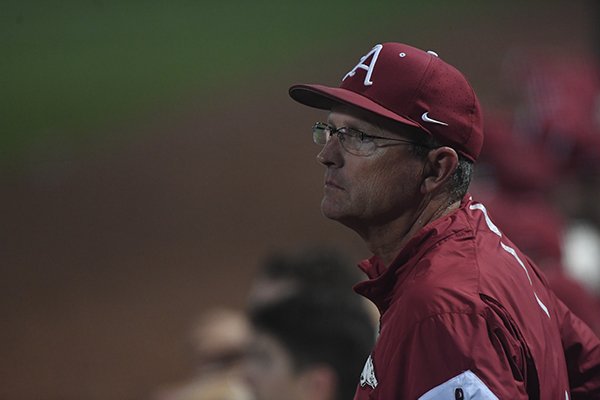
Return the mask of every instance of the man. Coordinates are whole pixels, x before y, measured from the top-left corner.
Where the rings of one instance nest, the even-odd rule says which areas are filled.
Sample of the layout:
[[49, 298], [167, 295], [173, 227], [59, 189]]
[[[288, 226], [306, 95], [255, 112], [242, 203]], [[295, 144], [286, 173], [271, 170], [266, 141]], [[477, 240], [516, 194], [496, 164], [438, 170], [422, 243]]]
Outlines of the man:
[[472, 172], [483, 142], [482, 119], [478, 99], [462, 74], [433, 53], [398, 43], [377, 44], [343, 77], [340, 87], [317, 85], [295, 85], [290, 88], [291, 97], [302, 104], [330, 111], [326, 122], [313, 125], [313, 139], [324, 147], [317, 158], [325, 167], [324, 195], [321, 206], [323, 214], [358, 232], [374, 255], [360, 265], [370, 279], [357, 285], [354, 290], [372, 300], [381, 311], [380, 336], [365, 365], [354, 399], [600, 399], [600, 340], [552, 294], [540, 272], [493, 223], [484, 205], [466, 195]]
[[373, 345], [375, 337], [374, 328], [363, 302], [351, 294], [331, 293], [319, 290], [304, 289], [270, 301], [261, 303], [250, 309], [249, 318], [255, 334], [250, 343], [245, 371], [246, 379], [256, 400], [351, 400], [361, 369], [361, 364]]

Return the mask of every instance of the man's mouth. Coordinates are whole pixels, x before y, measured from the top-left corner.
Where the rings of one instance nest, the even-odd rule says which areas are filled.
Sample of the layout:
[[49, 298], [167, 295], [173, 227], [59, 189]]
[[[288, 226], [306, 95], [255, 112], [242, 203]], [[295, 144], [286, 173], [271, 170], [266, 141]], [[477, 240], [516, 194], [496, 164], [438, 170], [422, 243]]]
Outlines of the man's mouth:
[[343, 190], [345, 189], [334, 181], [329, 179], [325, 181], [325, 187], [327, 188], [331, 188], [336, 189]]

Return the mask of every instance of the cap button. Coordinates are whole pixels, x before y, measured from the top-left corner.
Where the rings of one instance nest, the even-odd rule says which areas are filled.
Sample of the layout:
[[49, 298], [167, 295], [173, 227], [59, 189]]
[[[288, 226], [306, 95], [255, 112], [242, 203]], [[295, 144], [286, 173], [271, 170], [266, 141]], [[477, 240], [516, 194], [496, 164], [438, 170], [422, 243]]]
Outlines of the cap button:
[[436, 57], [439, 57], [437, 53], [433, 51], [429, 50], [428, 49], [427, 53], [432, 55]]

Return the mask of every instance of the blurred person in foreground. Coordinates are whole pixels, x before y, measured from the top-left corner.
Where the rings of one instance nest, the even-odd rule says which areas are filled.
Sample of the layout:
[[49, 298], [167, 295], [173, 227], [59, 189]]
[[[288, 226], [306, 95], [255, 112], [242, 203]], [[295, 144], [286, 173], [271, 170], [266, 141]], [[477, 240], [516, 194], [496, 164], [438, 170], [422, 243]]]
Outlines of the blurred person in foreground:
[[[242, 378], [241, 370], [245, 360], [244, 355], [249, 345], [255, 342], [253, 332], [248, 322], [248, 315], [262, 315], [264, 311], [254, 311], [269, 304], [278, 304], [285, 311], [287, 307], [280, 302], [298, 292], [310, 290], [310, 293], [327, 293], [340, 299], [346, 299], [352, 294], [351, 287], [360, 280], [360, 273], [339, 251], [323, 246], [310, 246], [298, 250], [285, 252], [281, 251], [273, 252], [262, 261], [255, 279], [251, 287], [246, 306], [247, 312], [220, 307], [209, 310], [194, 322], [190, 333], [191, 352], [194, 356], [196, 369], [194, 376], [186, 381], [161, 391], [157, 400], [254, 400], [253, 392]], [[303, 321], [297, 322], [318, 326], [324, 322], [320, 318], [306, 315]], [[370, 327], [372, 340], [374, 338], [375, 330], [373, 319], [365, 321], [356, 320], [352, 321], [362, 327], [366, 325]], [[354, 369], [361, 369], [365, 354], [354, 360]], [[345, 304], [345, 300], [332, 302], [323, 301], [326, 307], [332, 304]], [[262, 384], [260, 393], [269, 388], [268, 384]], [[355, 306], [356, 299], [350, 298], [351, 308]], [[363, 305], [372, 311], [371, 307], [363, 301]], [[357, 311], [355, 315], [364, 315], [363, 311]], [[286, 391], [279, 394], [284, 398]], [[327, 335], [322, 333], [321, 340]], [[271, 308], [264, 308], [266, 313]]]
[[324, 147], [316, 158], [325, 168], [324, 191], [321, 207], [323, 214], [359, 233], [374, 255], [360, 264], [370, 279], [356, 286], [356, 291], [375, 302], [381, 313], [380, 336], [364, 367], [354, 399], [581, 399], [600, 398], [600, 339], [553, 294], [541, 272], [495, 225], [485, 206], [467, 194], [472, 172], [483, 143], [482, 116], [477, 96], [463, 75], [436, 55], [398, 42], [374, 45], [343, 77], [340, 87], [302, 84], [290, 87], [290, 96], [302, 104], [329, 111], [326, 121], [313, 125], [313, 140]]
[[190, 337], [191, 352], [194, 356], [196, 369], [195, 374], [188, 380], [161, 390], [154, 396], [155, 400], [254, 400], [253, 396], [240, 377], [240, 372], [244, 355], [250, 335], [250, 330], [246, 317], [243, 312], [231, 309], [218, 307], [205, 312], [192, 326]]
[[[325, 246], [309, 246], [294, 251], [282, 252], [284, 251], [274, 252], [265, 259], [252, 285], [248, 299], [248, 308], [256, 307], [268, 302], [275, 301], [293, 293], [304, 290], [310, 290], [328, 292], [342, 297], [353, 293], [351, 288], [363, 278], [359, 269], [340, 252], [333, 248]], [[378, 324], [379, 312], [370, 302], [364, 301], [374, 324]]]
[[248, 348], [245, 376], [256, 400], [342, 400], [351, 399], [354, 393], [356, 381], [360, 375], [363, 361], [368, 354], [375, 340], [375, 330], [364, 303], [353, 295], [303, 288], [271, 301], [257, 304], [249, 311], [249, 319], [255, 332]]
[[294, 251], [280, 251], [272, 252], [262, 263], [252, 285], [248, 300], [248, 306], [250, 307], [281, 298], [297, 291], [305, 289], [331, 291], [342, 294], [352, 293], [352, 286], [361, 280], [361, 274], [351, 262], [337, 250], [323, 246], [307, 246]]

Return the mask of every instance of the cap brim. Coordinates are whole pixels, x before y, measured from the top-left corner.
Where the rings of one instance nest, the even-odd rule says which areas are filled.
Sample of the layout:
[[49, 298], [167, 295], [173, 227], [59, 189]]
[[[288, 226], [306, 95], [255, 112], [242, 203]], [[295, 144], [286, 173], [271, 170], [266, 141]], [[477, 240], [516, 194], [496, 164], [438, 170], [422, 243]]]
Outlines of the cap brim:
[[399, 115], [362, 95], [346, 89], [315, 84], [298, 84], [290, 87], [289, 92], [290, 97], [296, 101], [307, 106], [330, 111], [332, 107], [339, 105], [350, 105], [373, 113], [400, 123], [419, 128], [429, 133], [427, 129], [418, 123], [404, 116]]

